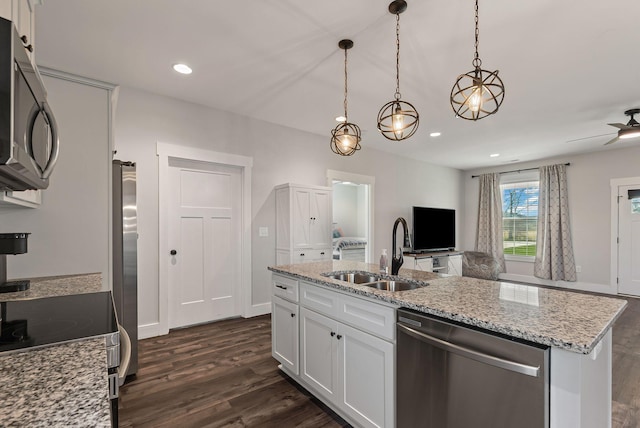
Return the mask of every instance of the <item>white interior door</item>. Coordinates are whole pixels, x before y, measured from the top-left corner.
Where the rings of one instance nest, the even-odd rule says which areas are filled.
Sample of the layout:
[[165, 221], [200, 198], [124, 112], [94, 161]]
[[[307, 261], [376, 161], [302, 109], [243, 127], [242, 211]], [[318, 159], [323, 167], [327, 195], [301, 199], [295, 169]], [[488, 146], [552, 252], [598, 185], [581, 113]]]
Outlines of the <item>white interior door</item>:
[[619, 186], [618, 222], [619, 232], [618, 237], [619, 241], [618, 246], [618, 289], [619, 293], [640, 296], [640, 183], [636, 185], [631, 185]]
[[169, 165], [170, 197], [169, 206], [169, 247], [175, 254], [168, 254], [169, 270], [169, 327], [173, 328], [196, 324], [240, 315], [241, 219], [242, 186], [240, 168], [170, 158]]

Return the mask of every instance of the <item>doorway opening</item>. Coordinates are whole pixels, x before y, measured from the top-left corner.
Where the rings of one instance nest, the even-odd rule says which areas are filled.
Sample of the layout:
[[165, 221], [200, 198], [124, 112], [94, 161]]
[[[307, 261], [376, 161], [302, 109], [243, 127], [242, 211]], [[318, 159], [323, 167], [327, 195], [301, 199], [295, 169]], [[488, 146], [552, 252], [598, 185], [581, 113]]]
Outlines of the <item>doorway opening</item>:
[[327, 170], [327, 185], [333, 188], [333, 258], [339, 260], [361, 261], [371, 263], [373, 259], [374, 245], [373, 239], [374, 235], [373, 230], [374, 221], [373, 217], [374, 191], [375, 177], [332, 170]]

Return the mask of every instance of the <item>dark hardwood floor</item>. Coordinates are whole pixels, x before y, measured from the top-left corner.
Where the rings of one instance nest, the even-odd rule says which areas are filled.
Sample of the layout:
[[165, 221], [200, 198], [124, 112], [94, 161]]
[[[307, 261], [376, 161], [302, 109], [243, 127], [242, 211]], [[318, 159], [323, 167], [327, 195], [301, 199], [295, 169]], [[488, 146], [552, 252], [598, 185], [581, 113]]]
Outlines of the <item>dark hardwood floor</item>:
[[[120, 427], [127, 427], [290, 427], [343, 427], [349, 425], [279, 372], [276, 361], [271, 356], [270, 316], [263, 316], [250, 319], [235, 319], [171, 331], [169, 335], [139, 341], [140, 367], [136, 378], [127, 382], [120, 390]], [[640, 426], [640, 299], [629, 299], [629, 305], [615, 325], [613, 339], [613, 428], [635, 428]]]
[[170, 331], [169, 335], [139, 341], [139, 370], [135, 379], [129, 381], [120, 389], [120, 427], [323, 427], [343, 427], [348, 425], [326, 407], [299, 388], [278, 370], [276, 360], [271, 357], [271, 330], [270, 315], [248, 319], [235, 319]]

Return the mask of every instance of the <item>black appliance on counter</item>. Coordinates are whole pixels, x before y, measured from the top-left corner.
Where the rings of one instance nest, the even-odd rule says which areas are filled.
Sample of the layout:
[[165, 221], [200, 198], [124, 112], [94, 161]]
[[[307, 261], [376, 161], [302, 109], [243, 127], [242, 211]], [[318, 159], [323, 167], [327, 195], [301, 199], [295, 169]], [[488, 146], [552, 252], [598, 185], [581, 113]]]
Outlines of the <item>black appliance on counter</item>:
[[31, 61], [12, 21], [0, 18], [0, 190], [20, 191], [31, 189], [46, 189], [49, 184], [49, 178], [57, 161], [59, 143], [55, 118], [46, 100], [46, 91], [38, 71]]
[[27, 253], [27, 240], [29, 233], [2, 233], [0, 236], [0, 293], [23, 291], [28, 290], [30, 286], [30, 280], [24, 280], [7, 282], [6, 255], [11, 254], [15, 255]]
[[102, 337], [106, 338], [107, 354], [108, 385], [109, 397], [111, 404], [112, 426], [118, 427], [118, 367], [120, 363], [120, 344], [119, 331], [111, 291], [33, 299], [0, 302], [0, 353], [13, 353], [36, 349], [52, 345], [92, 338]]

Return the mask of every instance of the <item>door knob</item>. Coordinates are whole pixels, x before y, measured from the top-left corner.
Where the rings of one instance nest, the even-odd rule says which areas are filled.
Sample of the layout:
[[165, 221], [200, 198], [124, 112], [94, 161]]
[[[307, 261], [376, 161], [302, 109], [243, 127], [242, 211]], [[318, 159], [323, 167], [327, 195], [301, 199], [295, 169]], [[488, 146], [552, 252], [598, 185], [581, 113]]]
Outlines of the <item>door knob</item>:
[[173, 256], [177, 254], [177, 251], [174, 249], [173, 248], [170, 252], [170, 256], [171, 255]]

